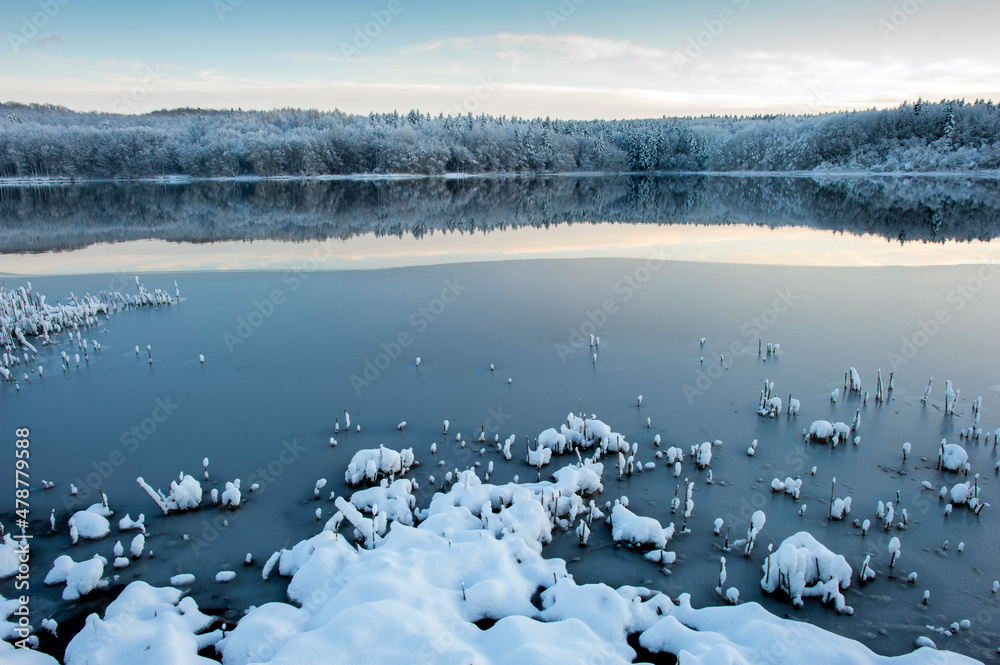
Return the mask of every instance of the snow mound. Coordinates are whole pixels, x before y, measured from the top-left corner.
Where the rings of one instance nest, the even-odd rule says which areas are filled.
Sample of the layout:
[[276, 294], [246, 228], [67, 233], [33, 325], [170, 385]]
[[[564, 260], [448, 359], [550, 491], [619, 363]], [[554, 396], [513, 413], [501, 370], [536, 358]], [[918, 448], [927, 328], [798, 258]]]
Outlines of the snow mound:
[[570, 445], [568, 440], [565, 435], [553, 428], [549, 428], [540, 433], [537, 438], [537, 445], [542, 448], [550, 449], [555, 454], [562, 454], [570, 451]]
[[241, 485], [240, 480], [238, 479], [231, 482], [226, 482], [225, 488], [221, 496], [221, 502], [223, 507], [228, 507], [234, 509], [240, 506], [242, 500]]
[[44, 585], [55, 585], [65, 583], [66, 587], [63, 591], [62, 598], [67, 601], [74, 601], [96, 589], [108, 586], [108, 581], [103, 579], [104, 569], [108, 559], [95, 554], [92, 558], [81, 562], [76, 562], [70, 557], [66, 555], [59, 556], [54, 562], [52, 568], [44, 579]]
[[379, 448], [359, 450], [353, 457], [345, 474], [345, 482], [352, 486], [357, 486], [366, 481], [370, 483], [377, 483], [379, 476], [392, 478], [393, 476], [405, 474], [414, 463], [414, 455], [411, 447], [397, 452], [380, 445]]
[[[517, 494], [523, 502], [526, 498], [521, 492], [525, 491], [543, 508], [544, 513], [533, 512], [532, 520], [545, 519], [547, 526], [521, 524], [518, 529], [543, 535], [554, 525], [567, 530], [578, 516], [599, 514], [595, 507], [585, 504], [584, 496], [602, 491], [603, 464], [587, 462], [582, 465], [573, 465], [557, 470], [550, 481], [531, 483], [496, 485], [485, 483], [477, 476], [474, 469], [460, 472], [449, 491], [435, 494], [426, 510], [420, 511], [421, 527], [443, 534], [453, 527], [458, 515], [463, 524], [477, 523], [482, 528], [484, 512], [489, 512], [486, 526], [502, 524], [504, 511], [512, 509]], [[527, 546], [540, 550], [547, 537], [540, 540], [528, 540]], [[513, 533], [502, 529], [498, 537], [503, 538]], [[451, 508], [465, 509], [457, 514]], [[523, 506], [517, 510], [528, 511]]]
[[[178, 481], [171, 481], [170, 494], [165, 494], [160, 490], [153, 489], [142, 477], [137, 477], [137, 483], [156, 504], [164, 515], [174, 512], [193, 510], [200, 508], [202, 495], [202, 489], [200, 483], [191, 476], [180, 473]], [[138, 523], [134, 523], [134, 528], [140, 528], [141, 519]]]
[[951, 471], [958, 471], [963, 470], [969, 458], [966, 450], [961, 446], [957, 444], [947, 444], [943, 439], [939, 453], [939, 462], [942, 468]]
[[693, 452], [698, 468], [702, 469], [707, 467], [710, 465], [712, 457], [712, 442], [707, 442], [707, 441], [693, 448]]
[[110, 521], [104, 516], [88, 509], [74, 513], [69, 519], [68, 524], [71, 529], [75, 528], [77, 534], [82, 538], [92, 540], [96, 540], [106, 537], [110, 532]]
[[[637, 658], [627, 638], [638, 633], [640, 645], [652, 651], [680, 654], [680, 662], [696, 664], [784, 662], [786, 644], [796, 644], [796, 661], [847, 662], [873, 665], [890, 662], [858, 643], [804, 623], [776, 618], [754, 602], [728, 607], [691, 608], [689, 596], [682, 594], [677, 605], [664, 595], [636, 587], [612, 588], [603, 584], [578, 585], [567, 573], [564, 560], [546, 558], [524, 538], [533, 536], [522, 524], [517, 535], [496, 535], [490, 522], [498, 506], [468, 508], [464, 502], [491, 496], [501, 499], [510, 491], [512, 506], [522, 506], [529, 519], [556, 508], [557, 503], [536, 484], [497, 486], [476, 483], [467, 475], [448, 492], [437, 495], [433, 514], [416, 527], [395, 523], [374, 549], [358, 549], [347, 539], [329, 529], [280, 553], [281, 573], [292, 576], [287, 592], [290, 602], [274, 602], [251, 609], [216, 646], [227, 665], [302, 663], [317, 660], [337, 665], [365, 662], [435, 662], [519, 665], [589, 662], [623, 665]], [[921, 651], [891, 661], [907, 665], [975, 662], [954, 653]]]
[[387, 479], [383, 478], [379, 486], [366, 489], [355, 492], [351, 495], [350, 502], [355, 508], [371, 515], [376, 507], [380, 514], [385, 514], [388, 521], [410, 525], [414, 524], [413, 510], [416, 505], [416, 499], [413, 494], [413, 483], [408, 479], [397, 479], [390, 484]]
[[[560, 432], [562, 439], [556, 438], [555, 443], [561, 442], [562, 453], [577, 450], [586, 450], [596, 446], [602, 453], [613, 452], [622, 452], [627, 454], [632, 448], [623, 435], [612, 431], [610, 426], [593, 416], [589, 418], [581, 417], [569, 412], [565, 424], [561, 425]], [[539, 435], [539, 445], [542, 446], [542, 435]], [[554, 449], [556, 453], [561, 452]]]
[[850, 586], [853, 571], [843, 556], [835, 554], [820, 543], [809, 532], [801, 531], [785, 539], [775, 552], [770, 553], [762, 567], [763, 575], [761, 586], [768, 594], [780, 590], [789, 596], [796, 608], [803, 605], [803, 597], [821, 597], [824, 602], [832, 601], [838, 613], [853, 614], [853, 609], [847, 605], [842, 591]]
[[850, 426], [842, 422], [831, 423], [825, 420], [816, 420], [810, 426], [808, 433], [808, 439], [815, 442], [830, 443], [835, 446], [841, 442], [850, 440], [852, 429]]
[[674, 526], [672, 522], [666, 529], [654, 518], [641, 516], [635, 514], [622, 504], [618, 503], [612, 509], [611, 513], [612, 535], [614, 541], [626, 543], [633, 547], [650, 547], [663, 550], [667, 543], [674, 535]]
[[548, 465], [552, 459], [553, 450], [540, 445], [534, 450], [529, 450], [527, 454], [527, 463], [531, 466], [538, 468]]
[[680, 654], [679, 662], [685, 665], [749, 665], [761, 663], [850, 663], [854, 665], [883, 665], [893, 663], [898, 665], [949, 664], [971, 665], [978, 661], [953, 653], [921, 649], [912, 653], [892, 658], [877, 655], [860, 643], [823, 630], [806, 622], [777, 618], [755, 602], [732, 606], [692, 608], [689, 594], [681, 594], [676, 605], [667, 600], [662, 610], [664, 615], [652, 627], [640, 633], [639, 644], [650, 651]]
[[115, 601], [108, 605], [102, 620], [96, 613], [89, 616], [84, 627], [70, 642], [66, 649], [65, 665], [112, 665], [121, 663], [140, 664], [169, 663], [179, 665], [208, 665], [217, 662], [197, 655], [199, 650], [214, 644], [221, 638], [221, 630], [203, 634], [214, 619], [201, 613], [195, 601], [189, 597], [182, 598], [182, 592], [171, 587], [157, 588], [139, 580], [128, 585]]
[[833, 438], [834, 432], [833, 425], [829, 421], [823, 420], [816, 420], [810, 425], [809, 432], [809, 437], [815, 441], [829, 442]]

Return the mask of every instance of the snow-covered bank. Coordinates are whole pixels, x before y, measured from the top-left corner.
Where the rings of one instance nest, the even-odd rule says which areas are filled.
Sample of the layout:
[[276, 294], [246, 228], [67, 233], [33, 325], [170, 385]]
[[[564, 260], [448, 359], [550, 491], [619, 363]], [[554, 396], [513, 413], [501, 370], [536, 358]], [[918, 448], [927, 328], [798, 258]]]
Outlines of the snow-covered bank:
[[[880, 657], [858, 643], [804, 623], [777, 618], [755, 603], [695, 609], [686, 594], [675, 600], [646, 588], [626, 586], [614, 589], [604, 584], [577, 584], [561, 559], [545, 559], [541, 549], [560, 519], [561, 505], [574, 506], [599, 483], [601, 467], [570, 465], [556, 472], [554, 482], [488, 485], [469, 470], [446, 492], [437, 494], [417, 527], [395, 521], [372, 549], [359, 549], [336, 529], [338, 522], [277, 555], [280, 574], [289, 576], [288, 601], [251, 608], [232, 631], [210, 630], [213, 622], [176, 588], [153, 588], [143, 582], [132, 582], [100, 618], [93, 614], [65, 650], [67, 665], [94, 665], [133, 662], [208, 663], [198, 652], [214, 645], [226, 665], [261, 663], [453, 662], [520, 665], [577, 662], [584, 656], [608, 663], [631, 663], [638, 655], [627, 640], [634, 635], [647, 651], [675, 654], [681, 664], [808, 662], [953, 664], [977, 662], [963, 656], [926, 647], [896, 658]], [[786, 573], [784, 547], [797, 547], [789, 541], [776, 552], [775, 575], [794, 584], [813, 564], [793, 553]], [[808, 538], [799, 544], [826, 561], [823, 547]], [[850, 568], [843, 563], [831, 576], [850, 577]], [[55, 662], [39, 655], [33, 662]]]

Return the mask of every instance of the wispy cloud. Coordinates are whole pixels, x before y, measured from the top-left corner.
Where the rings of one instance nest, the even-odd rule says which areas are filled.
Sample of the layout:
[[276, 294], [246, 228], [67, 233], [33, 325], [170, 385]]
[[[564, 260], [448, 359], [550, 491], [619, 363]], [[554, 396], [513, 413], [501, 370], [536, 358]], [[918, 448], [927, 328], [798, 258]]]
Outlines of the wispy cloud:
[[[432, 113], [453, 111], [487, 77], [491, 83], [491, 95], [477, 102], [477, 113], [578, 118], [651, 117], [708, 113], [814, 112], [896, 105], [903, 100], [966, 97], [1000, 98], [1000, 70], [991, 62], [970, 57], [916, 61], [886, 56], [845, 56], [815, 51], [783, 51], [776, 49], [707, 52], [681, 71], [673, 67], [673, 51], [628, 40], [579, 35], [497, 33], [478, 37], [448, 37], [394, 50], [395, 56], [380, 54], [379, 59], [347, 69], [324, 64], [341, 62], [339, 54], [321, 51], [288, 51], [281, 57], [304, 64], [287, 66], [288, 77], [270, 70], [216, 65], [200, 67], [129, 60], [62, 57], [61, 50], [34, 50], [30, 58], [61, 75], [41, 79], [10, 69], [0, 70], [0, 87], [12, 100], [49, 101], [79, 108], [105, 110], [122, 92], [142, 84], [152, 66], [157, 73], [157, 86], [135, 110], [139, 112], [173, 106], [198, 106], [272, 108], [283, 106], [315, 107], [361, 113], [418, 108]], [[381, 63], [405, 62], [391, 69]]]
[[491, 35], [471, 37], [461, 36], [425, 41], [406, 49], [414, 54], [461, 51], [471, 51], [519, 64], [536, 61], [543, 62], [549, 66], [553, 65], [553, 59], [563, 62], [590, 64], [600, 61], [612, 61], [620, 65], [624, 60], [638, 63], [652, 71], [662, 71], [672, 66], [672, 52], [662, 48], [641, 45], [627, 39], [619, 39], [577, 34], [498, 33]]

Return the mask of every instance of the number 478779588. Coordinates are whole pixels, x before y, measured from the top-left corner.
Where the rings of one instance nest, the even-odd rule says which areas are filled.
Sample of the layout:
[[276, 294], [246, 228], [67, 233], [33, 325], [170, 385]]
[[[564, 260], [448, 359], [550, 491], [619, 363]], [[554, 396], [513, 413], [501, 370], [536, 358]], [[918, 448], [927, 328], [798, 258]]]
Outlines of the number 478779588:
[[15, 432], [17, 438], [15, 444], [15, 502], [16, 506], [15, 513], [17, 517], [17, 526], [23, 530], [27, 528], [30, 508], [30, 430], [26, 428], [18, 428]]

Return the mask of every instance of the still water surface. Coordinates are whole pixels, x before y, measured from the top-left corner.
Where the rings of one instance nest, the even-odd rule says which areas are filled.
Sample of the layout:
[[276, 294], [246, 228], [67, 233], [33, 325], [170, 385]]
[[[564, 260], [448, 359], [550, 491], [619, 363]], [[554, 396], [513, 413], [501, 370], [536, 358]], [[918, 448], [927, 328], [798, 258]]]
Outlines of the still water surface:
[[[712, 535], [712, 522], [721, 516], [738, 539], [756, 508], [769, 518], [752, 559], [728, 553], [729, 585], [773, 612], [812, 622], [892, 655], [910, 650], [915, 636], [929, 634], [940, 646], [987, 660], [1000, 643], [999, 598], [990, 592], [1000, 554], [1000, 532], [991, 507], [977, 517], [961, 507], [945, 518], [943, 504], [919, 482], [951, 485], [966, 479], [935, 470], [937, 444], [971, 424], [971, 401], [981, 394], [984, 431], [1000, 427], [1000, 351], [994, 242], [917, 244], [793, 227], [626, 225], [521, 226], [488, 234], [356, 235], [297, 243], [171, 244], [165, 263], [141, 263], [128, 243], [104, 246], [113, 253], [72, 263], [86, 251], [5, 255], [6, 287], [26, 283], [53, 299], [77, 292], [135, 288], [130, 276], [140, 265], [168, 270], [141, 276], [147, 287], [180, 288], [180, 305], [120, 313], [89, 333], [104, 349], [78, 370], [57, 371], [65, 340], [40, 349], [38, 362], [50, 370], [18, 392], [3, 384], [4, 412], [33, 430], [33, 478], [53, 480], [55, 490], [33, 489], [35, 613], [63, 620], [106, 604], [114, 591], [70, 607], [40, 585], [50, 561], [60, 554], [110, 556], [113, 538], [72, 547], [64, 524], [72, 511], [89, 505], [98, 486], [108, 494], [117, 517], [145, 512], [154, 556], [119, 572], [118, 586], [137, 578], [161, 585], [179, 571], [197, 574], [196, 601], [236, 618], [249, 605], [283, 598], [282, 580], [260, 581], [260, 565], [273, 551], [317, 532], [316, 507], [332, 516], [332, 502], [311, 500], [316, 479], [328, 478], [327, 492], [347, 493], [342, 474], [354, 450], [381, 445], [415, 448], [421, 505], [430, 500], [429, 475], [494, 460], [496, 482], [535, 479], [534, 468], [454, 443], [455, 432], [472, 441], [485, 426], [491, 435], [533, 437], [581, 406], [639, 445], [639, 459], [656, 462], [653, 436], [683, 448], [716, 438], [711, 483], [687, 459], [680, 479], [664, 466], [618, 481], [609, 467], [601, 502], [627, 495], [635, 511], [681, 525], [668, 506], [684, 477], [696, 481], [691, 531], [670, 542], [680, 559], [665, 572], [633, 552], [611, 547], [609, 534], [596, 528], [589, 547], [580, 549], [573, 534], [558, 537], [547, 552], [567, 559], [577, 579], [692, 593], [696, 605], [714, 604], [721, 539]], [[848, 560], [856, 572], [848, 599], [856, 615], [843, 618], [812, 601], [801, 611], [758, 590], [765, 548], [804, 528]], [[262, 485], [237, 512], [203, 511], [163, 518], [135, 483], [137, 475], [164, 489], [180, 470], [200, 478], [202, 458], [208, 456], [213, 487], [237, 478]], [[876, 503], [897, 500], [909, 513], [897, 579], [888, 579], [887, 535], [877, 532]], [[815, 419], [850, 422], [861, 409], [860, 445], [836, 447], [803, 443], [802, 432]], [[881, 406], [853, 395], [829, 401], [852, 365], [873, 394], [876, 371], [895, 371], [892, 398]], [[967, 443], [985, 501], [1000, 507], [994, 445]], [[755, 412], [764, 379], [803, 402], [799, 416], [762, 419]], [[426, 257], [401, 262], [432, 263], [474, 238], [476, 261], [372, 270], [322, 269], [395, 265], [409, 244]], [[852, 515], [844, 523], [825, 520], [834, 475], [838, 495], [853, 497]], [[801, 500], [770, 492], [771, 478], [804, 477]], [[974, 628], [947, 639], [925, 629], [967, 618]], [[962, 390], [956, 416], [943, 415], [944, 379]], [[879, 578], [862, 588], [855, 579], [864, 555], [871, 552]], [[363, 429], [328, 441], [345, 408]], [[811, 268], [803, 257], [826, 256], [853, 242], [845, 257]], [[757, 354], [758, 337], [781, 344], [780, 353], [765, 360]], [[223, 586], [211, 580], [223, 567], [237, 571], [237, 583]], [[591, 331], [602, 338], [596, 363], [585, 341]], [[850, 522], [870, 518], [875, 525], [865, 538]], [[934, 390], [928, 405], [918, 400], [931, 376]], [[51, 509], [56, 510], [57, 534], [45, 535]], [[133, 349], [151, 345], [153, 366]], [[762, 259], [729, 259], [742, 248]], [[908, 462], [901, 460], [904, 440], [914, 445]], [[745, 455], [751, 440], [760, 442], [755, 457]], [[902, 578], [913, 570], [920, 576], [915, 585]], [[243, 569], [248, 551], [258, 563]]]

